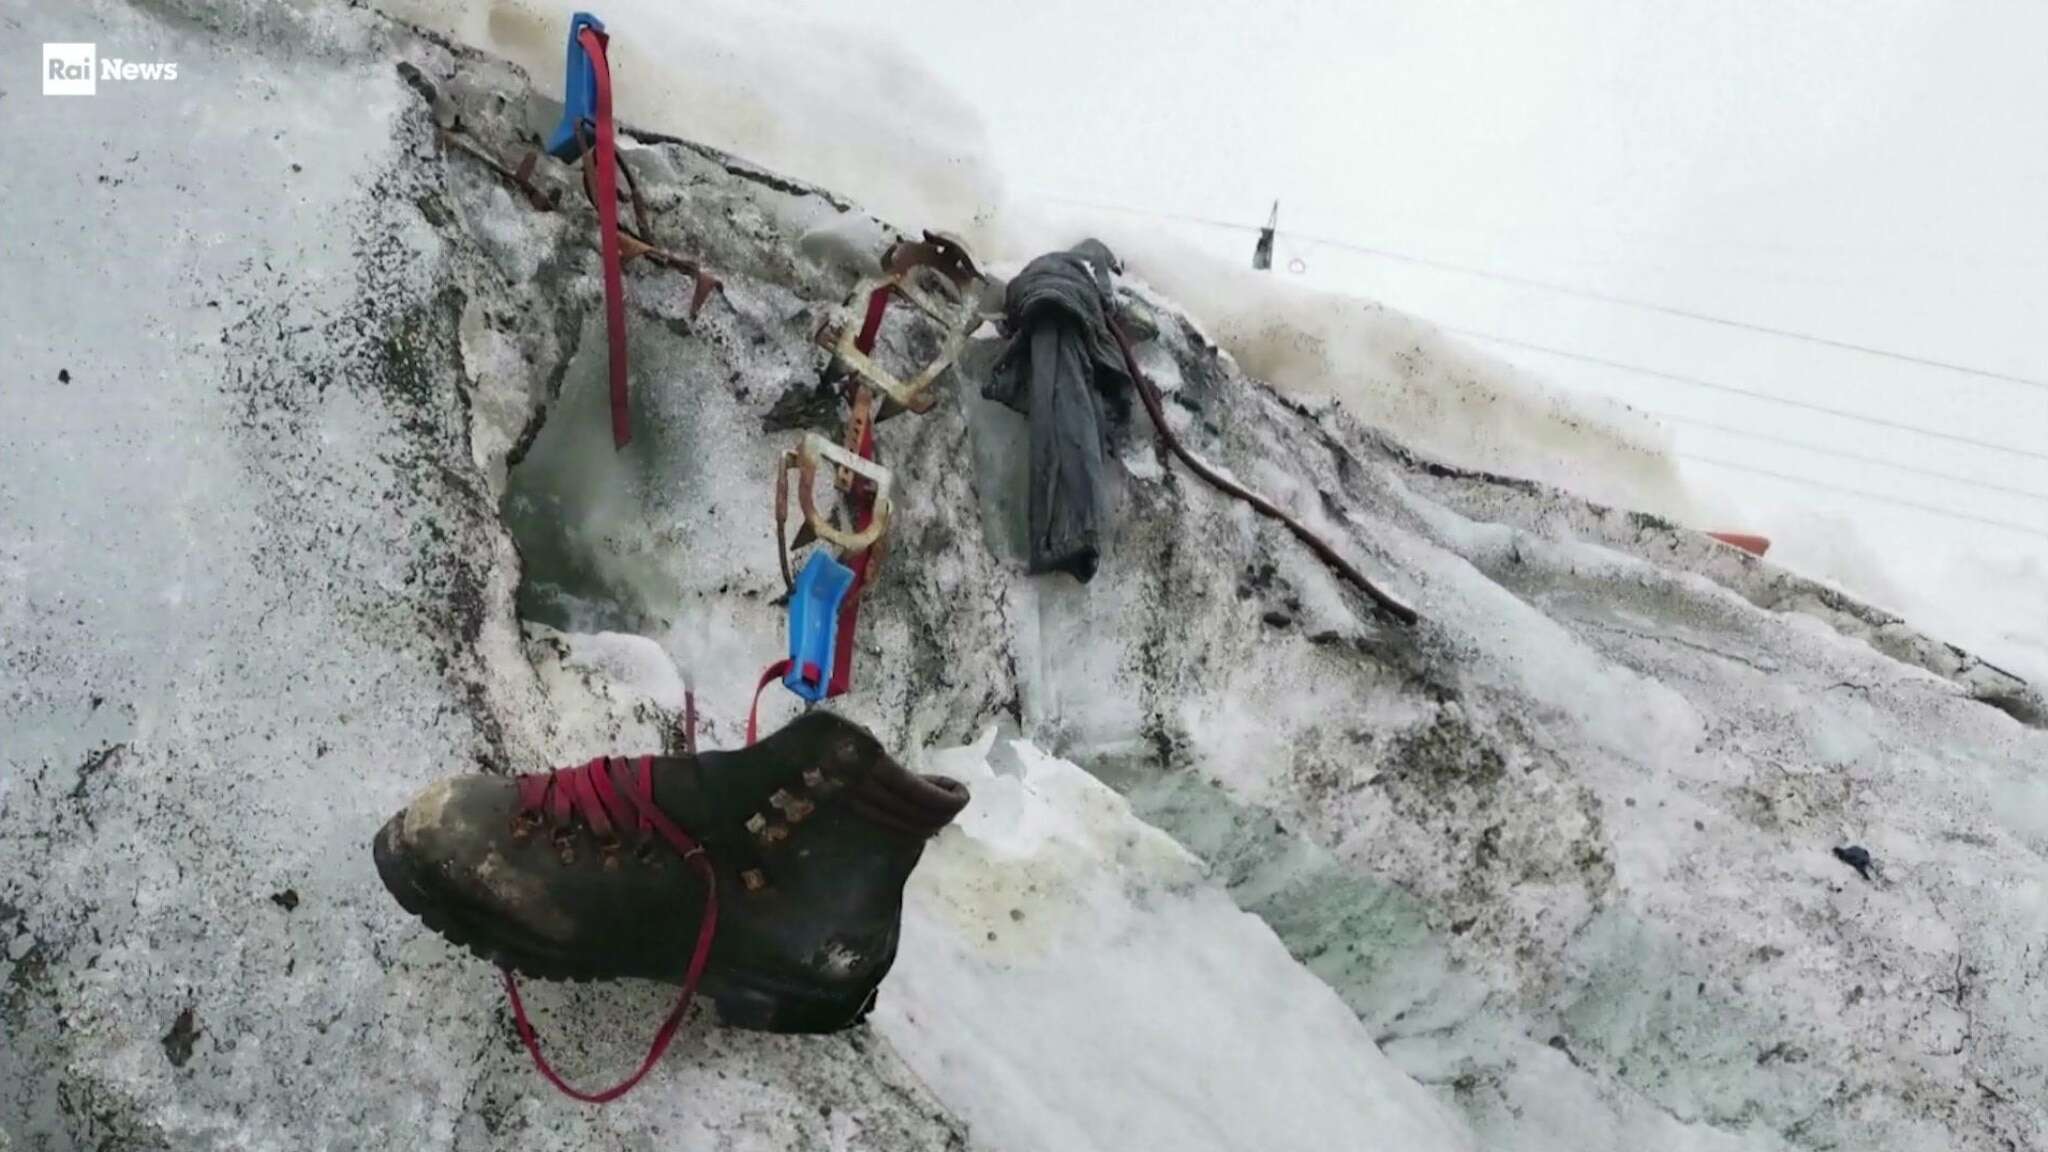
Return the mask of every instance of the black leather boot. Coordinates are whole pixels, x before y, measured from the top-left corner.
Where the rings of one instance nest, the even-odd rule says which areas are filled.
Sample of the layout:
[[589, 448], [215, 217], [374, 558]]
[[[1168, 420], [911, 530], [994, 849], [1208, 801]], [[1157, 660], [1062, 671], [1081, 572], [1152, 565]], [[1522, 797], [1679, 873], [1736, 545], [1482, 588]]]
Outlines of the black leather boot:
[[400, 904], [446, 938], [507, 969], [537, 978], [583, 980], [641, 977], [684, 985], [705, 933], [707, 895], [715, 884], [716, 908], [700, 985], [728, 1025], [777, 1032], [828, 1032], [863, 1018], [896, 953], [904, 885], [928, 839], [965, 807], [968, 791], [955, 780], [911, 774], [892, 760], [868, 732], [827, 712], [812, 712], [742, 751], [595, 761], [582, 767], [523, 777], [471, 775], [437, 781], [383, 828], [372, 846], [379, 874]]

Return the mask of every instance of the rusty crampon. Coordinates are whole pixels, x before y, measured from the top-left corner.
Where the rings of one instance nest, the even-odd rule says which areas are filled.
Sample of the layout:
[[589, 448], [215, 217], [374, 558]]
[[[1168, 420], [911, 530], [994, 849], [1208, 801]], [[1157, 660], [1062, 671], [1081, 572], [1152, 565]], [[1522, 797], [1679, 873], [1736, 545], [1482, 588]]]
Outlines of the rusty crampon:
[[[798, 502], [804, 518], [803, 531], [793, 546], [800, 547], [810, 540], [822, 540], [838, 547], [846, 556], [856, 556], [877, 549], [891, 519], [893, 476], [888, 468], [813, 433], [807, 433], [797, 446], [784, 452], [778, 469], [775, 490], [777, 538], [783, 540], [787, 524], [789, 475], [793, 470], [798, 476]], [[866, 523], [851, 529], [841, 527], [818, 508], [814, 493], [820, 463], [831, 463], [841, 475], [856, 476], [870, 487], [870, 511]], [[778, 547], [780, 565], [786, 588], [794, 587], [788, 544]], [[851, 490], [851, 480], [840, 485]]]
[[453, 147], [477, 160], [520, 192], [537, 211], [552, 212], [558, 207], [557, 198], [543, 191], [531, 181], [538, 154], [529, 151], [517, 167], [509, 166], [467, 134], [456, 128], [436, 128], [436, 137], [444, 146]]
[[[622, 152], [615, 155], [615, 164], [625, 181], [637, 231], [623, 227], [619, 229], [622, 263], [628, 263], [637, 258], [646, 258], [648, 262], [690, 276], [694, 285], [688, 315], [694, 320], [711, 295], [722, 286], [695, 261], [654, 244], [650, 218], [635, 177]], [[594, 142], [587, 137], [588, 127], [579, 121], [575, 130], [583, 147], [580, 161], [586, 197], [595, 203]]]
[[[931, 388], [957, 358], [968, 337], [981, 325], [979, 290], [984, 279], [960, 239], [928, 230], [920, 240], [897, 242], [883, 256], [884, 275], [860, 280], [840, 309], [821, 326], [814, 340], [832, 353], [832, 369], [844, 373], [849, 415], [842, 444], [836, 446], [812, 435], [785, 454], [775, 482], [778, 561], [786, 589], [795, 586], [789, 551], [822, 540], [837, 546], [849, 561], [858, 560], [862, 583], [871, 580], [884, 554], [889, 511], [889, 471], [874, 462], [875, 424], [889, 410], [928, 412], [937, 400]], [[922, 315], [941, 326], [940, 349], [932, 361], [905, 380], [878, 363], [871, 355], [890, 299], [903, 298]], [[854, 522], [844, 529], [818, 512], [809, 495], [819, 459], [833, 464], [840, 507]], [[799, 472], [805, 517], [793, 542], [785, 538], [790, 471]]]
[[[619, 227], [622, 262], [629, 263], [636, 257], [691, 277], [694, 285], [688, 314], [694, 318], [722, 284], [696, 261], [654, 243], [650, 216], [630, 166], [620, 154], [614, 161], [626, 184], [635, 222], [634, 228]], [[532, 179], [541, 153], [529, 149], [516, 166], [507, 164], [460, 128], [437, 128], [437, 137], [442, 143], [473, 157], [519, 192], [537, 211], [550, 212], [559, 209], [559, 192], [545, 191]], [[587, 137], [588, 127], [578, 124], [578, 139], [585, 144], [580, 163], [586, 199], [595, 205], [594, 149]]]
[[[982, 320], [978, 290], [982, 276], [961, 241], [944, 233], [926, 231], [922, 240], [898, 242], [884, 257], [884, 276], [862, 280], [851, 293], [847, 307], [820, 327], [815, 340], [832, 353], [836, 366], [903, 409], [922, 414], [936, 403], [931, 386], [950, 367]], [[901, 298], [941, 327], [940, 349], [933, 360], [907, 379], [900, 378], [871, 358], [882, 309], [890, 297]], [[854, 309], [867, 309], [858, 327], [852, 322]]]

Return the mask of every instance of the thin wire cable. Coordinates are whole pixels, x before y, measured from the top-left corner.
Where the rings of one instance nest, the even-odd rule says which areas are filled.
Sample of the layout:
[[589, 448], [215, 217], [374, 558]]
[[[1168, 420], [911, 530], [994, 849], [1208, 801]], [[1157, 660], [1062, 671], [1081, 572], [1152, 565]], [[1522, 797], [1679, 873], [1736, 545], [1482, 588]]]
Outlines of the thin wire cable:
[[1881, 503], [1893, 505], [1945, 518], [1976, 523], [2048, 540], [2048, 529], [1996, 518], [1979, 516], [1957, 510], [1886, 495], [1868, 490], [1809, 478], [1691, 453], [1678, 453], [1679, 458], [1732, 471], [1754, 474], [1781, 481], [1849, 495]]
[[1246, 232], [1255, 234], [1263, 231], [1262, 227], [1228, 220], [1159, 210], [1143, 209], [1120, 205], [1049, 195], [1036, 197], [1047, 203], [1192, 223], [1228, 230]]
[[1831, 407], [1607, 358], [1457, 326], [1438, 324], [1440, 330], [1476, 340], [1594, 364], [1640, 375], [1826, 415], [2029, 459], [2048, 462], [2048, 452], [2004, 445], [1873, 416], [1845, 409]]
[[[1721, 242], [1691, 241], [1673, 234], [1644, 230], [1603, 227], [1599, 234], [1607, 238], [1632, 236], [1660, 247], [1722, 255], [1734, 252], [1756, 259], [1796, 261], [1808, 265], [1821, 261], [1868, 258], [1867, 254], [1843, 249], [1806, 248], [1774, 243], [1729, 244]], [[1882, 255], [1885, 262], [1935, 263], [2001, 271], [2024, 271], [2048, 268], [2048, 259], [1991, 259], [1951, 250], [1909, 250], [1892, 246]], [[1244, 232], [1257, 232], [1261, 228], [1236, 221], [1146, 209], [1043, 193], [1024, 193], [1026, 197], [1046, 203], [1187, 221]], [[1657, 267], [1661, 265], [1589, 252], [1566, 260], [1572, 263], [1594, 263], [1634, 268]], [[1469, 231], [1465, 234], [1493, 243], [1498, 235]]]
[[[1925, 468], [1879, 457], [1823, 446], [1803, 441], [1653, 409], [1642, 409], [1657, 419], [1699, 427], [1729, 435], [1777, 444], [1816, 454], [1831, 456], [1994, 492], [2048, 503], [2048, 494]], [[1630, 403], [1627, 398], [1598, 393], [1623, 404]]]
[[[2047, 391], [2048, 381], [1938, 358], [1907, 353], [1827, 336], [1747, 321], [1567, 284], [1335, 238], [1281, 229], [1276, 235], [1417, 266], [1496, 281], [1535, 290], [1735, 329]], [[1236, 231], [1260, 232], [1260, 227], [1211, 218], [1056, 197], [1043, 197], [1046, 201], [1079, 207], [1189, 222]]]
[[[1277, 234], [1349, 251], [1561, 294], [1885, 358], [2048, 391], [2048, 382], [1786, 329], [1782, 329], [1527, 277], [1330, 238], [1282, 230]], [[1477, 340], [1595, 364], [1619, 370], [2025, 458], [2048, 461], [2048, 452], [2016, 448], [1858, 413], [1470, 329], [1440, 324], [1439, 329]], [[1905, 508], [1927, 514], [2048, 539], [2048, 529], [1970, 513], [1693, 453], [1677, 453], [1680, 459]], [[2048, 496], [1694, 419], [1659, 413], [1653, 415], [1815, 452], [1891, 467], [1949, 481], [2046, 501]], [[1257, 226], [1199, 216], [1046, 196], [1050, 202], [1185, 222], [1255, 234], [1263, 230]]]

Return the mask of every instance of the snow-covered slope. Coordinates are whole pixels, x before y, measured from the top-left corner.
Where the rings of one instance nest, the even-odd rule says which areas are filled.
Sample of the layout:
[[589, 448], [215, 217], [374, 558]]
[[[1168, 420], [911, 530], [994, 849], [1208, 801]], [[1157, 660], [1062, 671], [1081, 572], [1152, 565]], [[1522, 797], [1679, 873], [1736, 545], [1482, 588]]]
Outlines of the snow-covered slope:
[[992, 731], [974, 746], [933, 756], [929, 766], [969, 783], [976, 798], [956, 834], [941, 838], [911, 888], [900, 967], [874, 1025], [941, 1096], [997, 1148], [1051, 1152], [1080, 1148], [1338, 1148], [1369, 1138], [1387, 1149], [1469, 1148], [1452, 1113], [1389, 1063], [1338, 996], [1295, 962], [1271, 931], [1203, 879], [1201, 863], [1160, 832], [1133, 817], [1123, 799], [1085, 772], [1019, 741], [997, 751]]
[[[768, 500], [776, 455], [806, 422], [830, 428], [810, 335], [891, 233], [838, 199], [686, 143], [627, 149], [664, 241], [705, 257], [725, 291], [693, 322], [682, 277], [638, 268], [629, 275], [636, 441], [610, 451], [594, 228], [567, 169], [540, 166], [564, 208], [541, 214], [471, 158], [435, 146], [436, 117], [509, 158], [552, 114], [517, 73], [336, 6], [10, 2], [0, 16], [23, 43], [69, 38], [85, 11], [101, 41], [181, 61], [181, 88], [48, 106], [1, 98], [12, 221], [1, 288], [9, 417], [0, 441], [0, 1146], [607, 1148], [2026, 1148], [2048, 1142], [2048, 1005], [2038, 988], [2048, 825], [2039, 696], [1894, 620], [1658, 520], [1433, 462], [1328, 403], [1283, 398], [1252, 379], [1172, 303], [1145, 294], [1162, 332], [1141, 354], [1184, 438], [1309, 520], [1425, 614], [1415, 630], [1381, 622], [1290, 538], [1156, 457], [1142, 419], [1120, 432], [1115, 539], [1091, 586], [1021, 575], [1022, 421], [977, 397], [991, 345], [974, 348], [934, 412], [881, 426], [903, 496], [887, 562], [865, 610], [856, 691], [839, 705], [908, 758], [968, 777], [978, 800], [915, 877], [903, 956], [870, 1026], [821, 1040], [724, 1032], [703, 1012], [643, 1089], [602, 1112], [557, 1099], [524, 1066], [489, 972], [406, 919], [376, 884], [364, 846], [379, 821], [420, 783], [449, 770], [518, 770], [670, 740], [683, 677], [695, 681], [713, 744], [736, 744], [753, 674], [782, 644]], [[665, 989], [536, 989], [540, 1025], [581, 1080], [628, 1067]], [[1869, 883], [1830, 854], [1853, 841], [1880, 862]], [[884, 348], [900, 354], [919, 334], [892, 319]]]

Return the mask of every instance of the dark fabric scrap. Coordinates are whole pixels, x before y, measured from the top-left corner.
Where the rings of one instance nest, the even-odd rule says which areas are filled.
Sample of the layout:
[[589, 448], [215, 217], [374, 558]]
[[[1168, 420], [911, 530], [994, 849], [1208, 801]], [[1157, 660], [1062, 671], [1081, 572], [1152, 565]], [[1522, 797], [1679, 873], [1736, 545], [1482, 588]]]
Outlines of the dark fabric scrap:
[[1110, 274], [1119, 267], [1111, 251], [1092, 239], [1068, 251], [1045, 254], [1032, 261], [1009, 285], [1005, 298], [1006, 327], [1012, 336], [983, 395], [1028, 416], [1030, 429], [1029, 571], [1067, 571], [1085, 583], [1095, 574], [1100, 554], [1107, 424], [1110, 416], [1127, 413], [1129, 378], [1108, 326], [1115, 306]]

